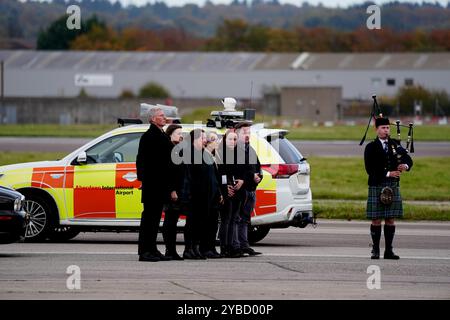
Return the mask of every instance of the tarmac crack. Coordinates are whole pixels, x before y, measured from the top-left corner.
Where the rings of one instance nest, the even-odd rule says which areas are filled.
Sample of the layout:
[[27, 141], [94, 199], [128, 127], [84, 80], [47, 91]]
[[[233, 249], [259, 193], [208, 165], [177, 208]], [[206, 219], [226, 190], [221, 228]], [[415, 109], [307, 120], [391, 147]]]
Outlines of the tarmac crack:
[[193, 289], [178, 283], [174, 281], [169, 281], [169, 283], [187, 290], [189, 290], [194, 293], [207, 298], [214, 300], [218, 300], [218, 299], [214, 297], [196, 290]]
[[297, 270], [281, 265], [274, 262], [268, 262], [268, 263], [284, 270], [294, 272], [304, 274], [302, 273], [306, 273], [305, 272]]

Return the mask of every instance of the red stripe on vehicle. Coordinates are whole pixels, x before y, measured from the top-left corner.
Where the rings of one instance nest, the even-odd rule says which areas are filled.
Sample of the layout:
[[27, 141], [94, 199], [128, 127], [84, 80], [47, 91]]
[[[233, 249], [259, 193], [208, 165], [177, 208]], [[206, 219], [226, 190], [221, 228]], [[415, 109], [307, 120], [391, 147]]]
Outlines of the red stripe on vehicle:
[[32, 179], [32, 186], [42, 188], [63, 188], [64, 178], [64, 167], [44, 167], [40, 168], [33, 168]]
[[256, 202], [255, 209], [252, 214], [252, 216], [257, 215], [262, 215], [266, 214], [275, 213], [276, 211], [276, 192], [265, 190], [257, 190], [256, 193]]
[[110, 190], [91, 188], [74, 188], [74, 197], [73, 201], [74, 205], [74, 217], [79, 219], [88, 218], [116, 218], [115, 199], [115, 189]]
[[130, 173], [136, 174], [136, 166], [133, 162], [133, 164], [118, 164], [116, 165], [116, 169], [115, 184], [116, 188], [124, 187], [127, 188], [140, 188], [141, 184], [140, 180], [135, 179], [134, 181], [130, 181], [123, 177]]

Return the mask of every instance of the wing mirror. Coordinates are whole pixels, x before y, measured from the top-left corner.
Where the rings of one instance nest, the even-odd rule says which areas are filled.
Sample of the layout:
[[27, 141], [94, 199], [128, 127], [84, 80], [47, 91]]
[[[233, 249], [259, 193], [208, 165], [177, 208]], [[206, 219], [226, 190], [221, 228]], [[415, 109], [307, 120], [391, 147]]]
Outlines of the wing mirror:
[[78, 155], [76, 160], [78, 164], [87, 164], [87, 156], [86, 152], [80, 152], [82, 153], [78, 153], [80, 154]]

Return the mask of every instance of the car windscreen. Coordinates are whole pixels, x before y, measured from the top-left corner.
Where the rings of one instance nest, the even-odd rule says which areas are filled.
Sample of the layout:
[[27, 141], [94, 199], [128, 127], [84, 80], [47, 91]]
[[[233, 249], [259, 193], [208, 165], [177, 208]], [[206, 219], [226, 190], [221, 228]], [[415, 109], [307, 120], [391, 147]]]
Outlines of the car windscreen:
[[267, 140], [278, 152], [283, 160], [288, 164], [292, 164], [299, 163], [306, 160], [302, 155], [298, 149], [285, 137], [285, 133], [281, 132], [280, 134], [267, 136]]

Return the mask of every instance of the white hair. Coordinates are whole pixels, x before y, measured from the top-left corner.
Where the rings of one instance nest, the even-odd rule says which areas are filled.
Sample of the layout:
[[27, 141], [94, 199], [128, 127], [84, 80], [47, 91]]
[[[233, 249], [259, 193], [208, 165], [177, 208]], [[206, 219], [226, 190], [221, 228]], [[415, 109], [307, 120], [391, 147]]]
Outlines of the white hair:
[[148, 115], [149, 119], [153, 118], [156, 114], [157, 112], [162, 111], [162, 109], [157, 107], [153, 108], [150, 108], [148, 112]]

